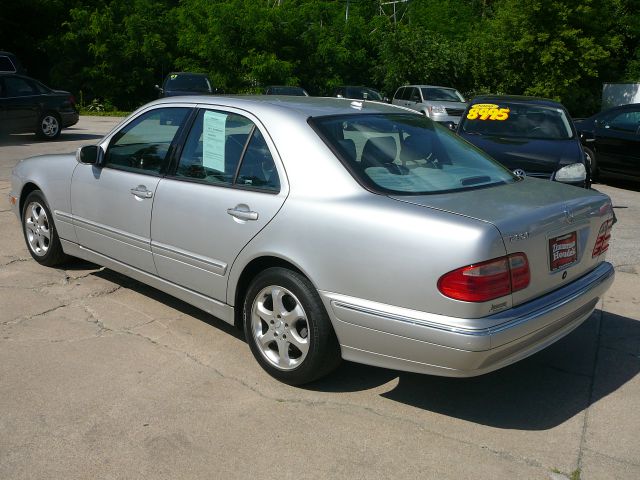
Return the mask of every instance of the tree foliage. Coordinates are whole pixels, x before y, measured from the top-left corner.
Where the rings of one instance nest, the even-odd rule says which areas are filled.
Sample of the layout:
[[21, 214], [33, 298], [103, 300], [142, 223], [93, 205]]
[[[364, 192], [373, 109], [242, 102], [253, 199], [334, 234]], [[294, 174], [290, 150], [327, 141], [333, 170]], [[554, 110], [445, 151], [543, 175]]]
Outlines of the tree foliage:
[[602, 82], [640, 81], [640, 0], [426, 0], [411, 0], [396, 17], [381, 14], [377, 0], [350, 0], [347, 20], [347, 0], [22, 0], [0, 8], [0, 48], [16, 52], [31, 74], [56, 87], [83, 93], [87, 103], [95, 97], [124, 109], [130, 109], [155, 97], [154, 87], [171, 70], [207, 72], [216, 88], [227, 93], [259, 92], [268, 84], [301, 85], [315, 95], [328, 95], [336, 85], [361, 84], [379, 88], [390, 97], [398, 86], [408, 83], [428, 83], [454, 86], [469, 95], [480, 92], [538, 95], [561, 100], [576, 115], [587, 115], [598, 109]]

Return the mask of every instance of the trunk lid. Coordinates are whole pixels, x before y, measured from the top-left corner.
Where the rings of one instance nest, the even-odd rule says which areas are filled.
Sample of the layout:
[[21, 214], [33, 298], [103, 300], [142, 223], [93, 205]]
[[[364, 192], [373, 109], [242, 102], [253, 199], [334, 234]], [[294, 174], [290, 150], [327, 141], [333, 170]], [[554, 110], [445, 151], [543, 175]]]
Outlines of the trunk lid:
[[[452, 213], [490, 223], [498, 229], [502, 237], [507, 254], [523, 252], [527, 255], [531, 273], [531, 280], [528, 287], [511, 295], [514, 306], [533, 299], [561, 287], [585, 274], [605, 259], [603, 254], [592, 258], [593, 251], [601, 225], [613, 216], [610, 197], [598, 192], [531, 178], [526, 178], [521, 181], [512, 184], [489, 188], [444, 194], [416, 196], [393, 196], [396, 200]], [[478, 262], [490, 259], [479, 258]], [[572, 254], [575, 248], [575, 262]]]

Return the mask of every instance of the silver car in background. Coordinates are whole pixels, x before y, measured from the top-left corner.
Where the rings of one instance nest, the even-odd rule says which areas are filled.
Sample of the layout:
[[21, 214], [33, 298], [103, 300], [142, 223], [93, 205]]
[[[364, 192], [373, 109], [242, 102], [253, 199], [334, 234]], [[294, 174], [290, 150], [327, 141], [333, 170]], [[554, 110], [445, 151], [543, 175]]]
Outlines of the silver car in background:
[[416, 113], [382, 103], [299, 97], [202, 97], [169, 97], [141, 107], [95, 145], [80, 148], [76, 154], [39, 156], [21, 161], [13, 170], [10, 201], [21, 222], [28, 250], [41, 265], [54, 266], [76, 256], [113, 269], [188, 302], [243, 330], [258, 364], [274, 377], [291, 385], [310, 382], [332, 371], [342, 359], [401, 370], [459, 377], [479, 375], [513, 363], [560, 339], [588, 318], [614, 279], [614, 269], [605, 259], [613, 219], [610, 199], [601, 193], [515, 175], [443, 127]]
[[455, 88], [427, 85], [410, 85], [398, 88], [391, 103], [415, 110], [437, 122], [449, 124], [454, 124], [451, 126], [457, 126], [460, 121], [461, 117], [467, 106], [467, 104], [463, 96]]

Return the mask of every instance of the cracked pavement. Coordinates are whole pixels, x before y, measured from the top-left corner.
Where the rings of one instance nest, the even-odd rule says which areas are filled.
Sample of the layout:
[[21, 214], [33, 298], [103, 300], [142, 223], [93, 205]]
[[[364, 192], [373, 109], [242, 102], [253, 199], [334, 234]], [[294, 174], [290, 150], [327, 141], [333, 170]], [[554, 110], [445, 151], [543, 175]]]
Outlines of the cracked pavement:
[[627, 186], [595, 185], [613, 198], [619, 222], [614, 228], [609, 259], [617, 268], [616, 282], [588, 321], [563, 340], [524, 361], [492, 374], [470, 379], [452, 379], [395, 372], [345, 362], [332, 376], [305, 388], [293, 388], [274, 381], [261, 370], [238, 331], [211, 316], [165, 294], [109, 270], [82, 261], [56, 269], [40, 267], [29, 257], [17, 219], [6, 205], [11, 167], [21, 158], [39, 153], [68, 151], [98, 138], [115, 124], [116, 119], [81, 117], [80, 123], [52, 143], [39, 142], [29, 135], [13, 135], [0, 149], [0, 263], [0, 479], [105, 479], [312, 478], [563, 479], [579, 469], [581, 480], [640, 478], [640, 377], [640, 248], [640, 192]]

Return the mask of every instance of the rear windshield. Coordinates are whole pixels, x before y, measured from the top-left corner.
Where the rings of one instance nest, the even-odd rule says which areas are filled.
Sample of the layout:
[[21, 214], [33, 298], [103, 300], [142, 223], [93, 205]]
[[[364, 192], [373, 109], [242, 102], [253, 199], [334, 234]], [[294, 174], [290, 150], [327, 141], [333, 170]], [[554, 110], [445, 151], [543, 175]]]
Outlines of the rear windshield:
[[465, 102], [464, 98], [457, 90], [449, 88], [431, 87], [422, 87], [421, 89], [423, 97], [425, 101], [440, 101], [461, 102]]
[[493, 136], [526, 138], [531, 139], [562, 140], [573, 138], [573, 134], [569, 120], [563, 109], [538, 105], [510, 102], [478, 103], [471, 105], [467, 113], [462, 120], [461, 128], [464, 133]]
[[166, 83], [165, 89], [172, 91], [204, 92], [209, 93], [212, 91], [211, 86], [207, 77], [202, 75], [193, 75], [171, 74], [167, 80]]
[[366, 94], [368, 100], [382, 101], [383, 99], [380, 93], [375, 90], [365, 87], [361, 88], [355, 87], [346, 87], [346, 94], [347, 98], [358, 99], [364, 99], [364, 95]]
[[312, 118], [310, 123], [328, 145], [335, 151], [342, 162], [364, 186], [376, 192], [403, 195], [430, 194], [484, 187], [518, 181], [516, 176], [479, 150], [462, 140], [448, 129], [420, 115], [406, 114], [362, 114], [356, 115]]

